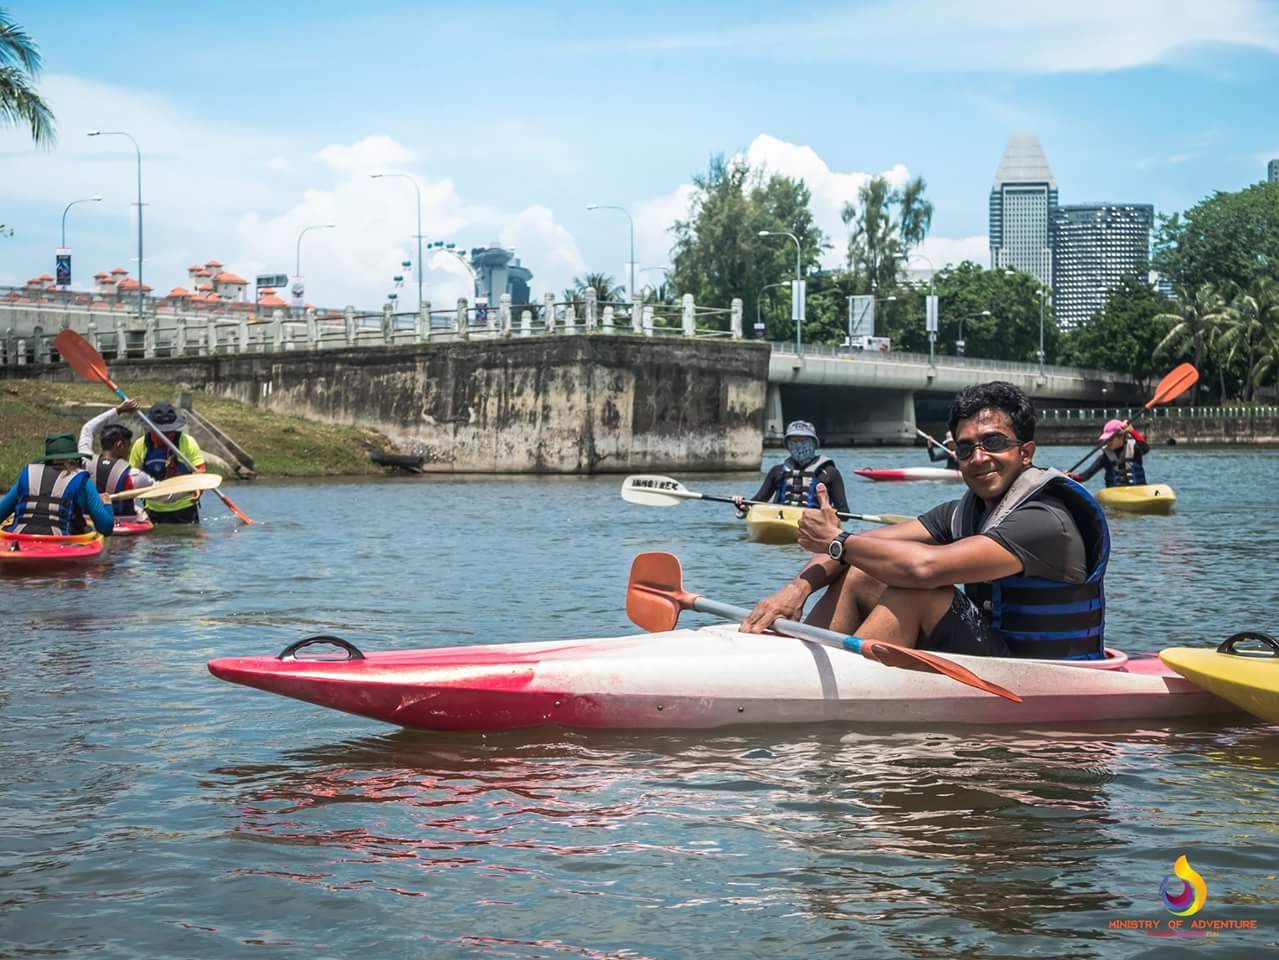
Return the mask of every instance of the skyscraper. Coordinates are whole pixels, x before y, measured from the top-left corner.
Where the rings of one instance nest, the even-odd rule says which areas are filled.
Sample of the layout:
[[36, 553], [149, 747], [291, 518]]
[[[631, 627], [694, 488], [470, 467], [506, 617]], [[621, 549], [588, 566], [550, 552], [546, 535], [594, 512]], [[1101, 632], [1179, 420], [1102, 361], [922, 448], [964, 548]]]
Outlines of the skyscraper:
[[997, 172], [989, 201], [989, 236], [992, 268], [1010, 267], [1032, 274], [1044, 284], [1052, 283], [1052, 227], [1058, 200], [1057, 187], [1041, 145], [1036, 135], [1018, 135], [1010, 138]]
[[1268, 164], [1268, 180], [1272, 182], [1279, 182], [1279, 159], [1271, 159]]
[[1143, 204], [1090, 203], [1058, 206], [1053, 225], [1053, 306], [1058, 325], [1063, 329], [1073, 329], [1084, 323], [1105, 306], [1110, 289], [1127, 275], [1145, 281], [1149, 264], [1150, 235], [1154, 217], [1153, 206]]

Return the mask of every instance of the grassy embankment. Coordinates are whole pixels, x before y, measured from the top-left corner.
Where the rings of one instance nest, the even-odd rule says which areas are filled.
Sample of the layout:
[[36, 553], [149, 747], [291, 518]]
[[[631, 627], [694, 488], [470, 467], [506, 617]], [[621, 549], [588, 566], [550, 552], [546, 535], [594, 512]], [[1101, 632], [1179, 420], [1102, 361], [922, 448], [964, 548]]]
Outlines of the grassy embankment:
[[[192, 406], [237, 442], [253, 457], [260, 478], [379, 475], [384, 471], [367, 460], [369, 448], [395, 449], [388, 439], [376, 432], [353, 427], [337, 426], [285, 415], [194, 391]], [[0, 380], [0, 489], [12, 482], [22, 467], [43, 453], [45, 433], [68, 432], [78, 435], [82, 422], [58, 412], [57, 407], [70, 403], [108, 403], [112, 398], [110, 392], [100, 384], [51, 382], [40, 380]], [[177, 386], [151, 383], [123, 384], [122, 389], [145, 406], [158, 400], [175, 398]]]

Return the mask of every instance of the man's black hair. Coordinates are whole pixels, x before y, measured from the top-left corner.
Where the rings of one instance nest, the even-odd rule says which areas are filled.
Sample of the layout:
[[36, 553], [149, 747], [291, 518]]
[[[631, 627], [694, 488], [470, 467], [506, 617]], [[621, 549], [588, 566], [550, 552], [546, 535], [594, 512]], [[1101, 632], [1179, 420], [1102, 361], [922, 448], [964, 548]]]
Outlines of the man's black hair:
[[1036, 417], [1034, 408], [1030, 400], [1020, 388], [1006, 381], [992, 381], [966, 388], [957, 395], [951, 407], [949, 427], [952, 434], [957, 435], [959, 422], [977, 415], [984, 408], [1002, 409], [1010, 418], [1016, 439], [1023, 442], [1034, 440]]
[[132, 439], [132, 432], [126, 427], [120, 424], [111, 424], [102, 429], [99, 436], [101, 445], [104, 450], [109, 448], [122, 441], [127, 442]]

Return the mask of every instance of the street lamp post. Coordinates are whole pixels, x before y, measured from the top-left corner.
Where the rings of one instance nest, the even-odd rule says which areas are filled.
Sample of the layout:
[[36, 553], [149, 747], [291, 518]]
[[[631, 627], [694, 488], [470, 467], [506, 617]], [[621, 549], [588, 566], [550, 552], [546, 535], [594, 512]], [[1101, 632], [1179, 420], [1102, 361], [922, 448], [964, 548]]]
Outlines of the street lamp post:
[[138, 320], [143, 320], [144, 302], [143, 273], [143, 211], [142, 188], [142, 161], [140, 148], [135, 138], [125, 131], [105, 131], [96, 130], [87, 132], [87, 136], [122, 136], [128, 138], [134, 145], [137, 158], [137, 242]]
[[630, 228], [630, 259], [628, 263], [629, 284], [628, 289], [629, 297], [633, 305], [635, 298], [634, 294], [635, 270], [634, 235], [634, 223], [630, 213], [626, 208], [619, 205], [612, 205], [591, 203], [585, 208], [589, 211], [604, 209], [611, 209], [620, 211], [627, 217]]
[[[1039, 284], [1040, 308], [1039, 337], [1039, 347], [1037, 353], [1039, 368], [1039, 375], [1042, 380], [1045, 375], [1044, 323], [1045, 319], [1045, 282], [1041, 279]], [[1051, 263], [1052, 249], [1044, 246], [1043, 251], [1049, 265], [1049, 273], [1051, 277]]]
[[992, 316], [991, 310], [983, 310], [983, 311], [966, 314], [959, 317], [959, 322], [958, 337], [955, 342], [957, 356], [961, 357], [965, 355], [965, 342], [963, 334], [963, 323], [965, 319], [978, 316]]
[[414, 185], [417, 204], [417, 269], [418, 309], [420, 313], [423, 302], [423, 271], [422, 248], [421, 197], [420, 188], [415, 178], [405, 173], [377, 173], [370, 175], [372, 179], [387, 178], [395, 177], [409, 180]]
[[91, 197], [74, 200], [67, 204], [63, 211], [61, 223], [61, 241], [58, 256], [60, 265], [65, 255], [67, 268], [68, 280], [67, 287], [70, 283], [70, 253], [67, 249], [66, 238], [66, 221], [69, 210], [76, 204], [87, 202], [101, 202], [103, 198], [98, 194]]
[[306, 226], [299, 232], [296, 243], [296, 253], [294, 283], [293, 293], [295, 298], [295, 305], [302, 297], [304, 289], [300, 267], [300, 254], [302, 238], [309, 231], [317, 229], [333, 229], [335, 224], [317, 224]]
[[759, 339], [763, 339], [763, 336], [765, 327], [761, 315], [761, 303], [764, 293], [769, 289], [784, 286], [789, 286], [792, 281], [783, 281], [775, 283], [768, 284], [761, 288], [757, 297], [757, 317], [755, 325], [755, 330]]
[[757, 235], [762, 238], [777, 236], [789, 237], [796, 244], [796, 258], [795, 281], [797, 285], [793, 290], [792, 297], [795, 306], [793, 311], [796, 328], [796, 349], [797, 357], [802, 351], [802, 320], [800, 306], [798, 299], [800, 289], [798, 285], [802, 282], [801, 269], [801, 246], [800, 241], [796, 235], [789, 232], [761, 230]]

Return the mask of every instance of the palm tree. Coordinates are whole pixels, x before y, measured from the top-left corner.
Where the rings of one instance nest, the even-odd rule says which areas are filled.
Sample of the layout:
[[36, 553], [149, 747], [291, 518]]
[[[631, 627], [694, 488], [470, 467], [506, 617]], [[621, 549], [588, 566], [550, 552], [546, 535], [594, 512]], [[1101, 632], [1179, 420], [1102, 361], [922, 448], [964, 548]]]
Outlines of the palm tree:
[[51, 110], [35, 89], [34, 80], [41, 68], [41, 59], [36, 46], [26, 32], [11, 19], [5, 10], [0, 9], [0, 126], [29, 126], [34, 144], [44, 147], [51, 147], [55, 139], [54, 117]]
[[1237, 292], [1224, 312], [1224, 320], [1217, 335], [1215, 343], [1224, 365], [1231, 366], [1242, 355], [1244, 359], [1246, 398], [1249, 402], [1255, 398], [1257, 351], [1263, 344], [1267, 331], [1279, 327], [1279, 285], [1272, 277], [1258, 277], [1247, 289]]
[[594, 289], [597, 302], [601, 304], [623, 302], [626, 298], [625, 288], [616, 282], [613, 276], [602, 273], [588, 273], [581, 277], [575, 277], [572, 282], [573, 286], [565, 291], [566, 300], [579, 301], [583, 299], [585, 290]]
[[[1168, 352], [1183, 352], [1187, 346], [1191, 346], [1194, 366], [1202, 370], [1204, 359], [1213, 343], [1213, 335], [1224, 322], [1224, 301], [1212, 284], [1206, 283], [1193, 290], [1185, 287], [1176, 288], [1177, 295], [1175, 312], [1163, 313], [1153, 318], [1155, 323], [1171, 323], [1172, 327], [1155, 348], [1155, 356]], [[1223, 373], [1220, 399], [1224, 402], [1224, 377]]]

